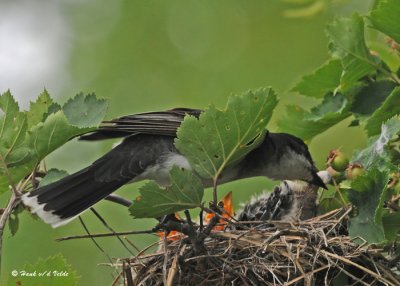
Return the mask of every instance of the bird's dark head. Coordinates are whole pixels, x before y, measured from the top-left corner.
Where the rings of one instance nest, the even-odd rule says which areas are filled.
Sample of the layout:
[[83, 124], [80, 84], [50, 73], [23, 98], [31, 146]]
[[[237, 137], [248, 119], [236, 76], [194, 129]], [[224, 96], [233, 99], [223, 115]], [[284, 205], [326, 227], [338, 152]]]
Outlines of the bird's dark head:
[[290, 180], [301, 180], [326, 189], [327, 187], [317, 174], [318, 170], [315, 166], [307, 146], [304, 141], [297, 137], [286, 133], [269, 133], [268, 136], [270, 141], [273, 145], [275, 150], [274, 151], [276, 158], [275, 166], [268, 166], [267, 172], [268, 170], [267, 176], [277, 179]]

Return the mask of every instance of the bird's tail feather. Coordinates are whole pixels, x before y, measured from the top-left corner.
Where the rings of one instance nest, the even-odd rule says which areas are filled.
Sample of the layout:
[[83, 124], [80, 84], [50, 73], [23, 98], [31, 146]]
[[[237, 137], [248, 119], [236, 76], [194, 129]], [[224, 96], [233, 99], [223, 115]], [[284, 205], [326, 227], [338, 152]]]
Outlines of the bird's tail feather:
[[128, 181], [121, 180], [108, 182], [100, 182], [95, 180], [95, 171], [93, 167], [88, 167], [84, 169], [66, 177], [58, 181], [39, 188], [22, 196], [23, 203], [31, 209], [31, 212], [36, 214], [44, 221], [54, 227], [62, 226], [70, 221], [78, 215], [89, 208], [100, 200], [106, 197]]

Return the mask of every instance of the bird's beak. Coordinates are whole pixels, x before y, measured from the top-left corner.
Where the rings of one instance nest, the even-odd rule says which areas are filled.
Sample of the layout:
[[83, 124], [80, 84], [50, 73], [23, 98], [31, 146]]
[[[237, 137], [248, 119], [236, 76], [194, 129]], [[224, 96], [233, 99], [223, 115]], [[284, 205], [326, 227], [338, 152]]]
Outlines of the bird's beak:
[[312, 170], [313, 176], [313, 178], [309, 183], [325, 189], [328, 189], [324, 182], [318, 174], [317, 172], [313, 171]]

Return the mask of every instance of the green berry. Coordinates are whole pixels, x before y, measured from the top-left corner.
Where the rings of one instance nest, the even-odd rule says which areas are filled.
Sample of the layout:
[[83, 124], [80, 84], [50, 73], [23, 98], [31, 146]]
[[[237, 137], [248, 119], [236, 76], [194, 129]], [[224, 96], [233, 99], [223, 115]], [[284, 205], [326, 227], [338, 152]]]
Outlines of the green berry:
[[349, 160], [347, 156], [342, 152], [338, 150], [331, 150], [328, 159], [328, 165], [329, 165], [334, 169], [339, 172], [341, 172], [345, 171], [348, 166], [349, 162]]
[[349, 180], [353, 180], [357, 177], [361, 175], [365, 172], [365, 170], [361, 165], [357, 164], [351, 164], [346, 170], [346, 176]]

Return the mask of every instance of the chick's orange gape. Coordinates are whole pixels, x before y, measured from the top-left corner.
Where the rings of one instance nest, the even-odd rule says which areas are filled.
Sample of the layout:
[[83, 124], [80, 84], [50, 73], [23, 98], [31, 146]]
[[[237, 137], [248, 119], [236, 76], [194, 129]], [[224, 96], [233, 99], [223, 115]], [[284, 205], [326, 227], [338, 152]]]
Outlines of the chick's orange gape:
[[[229, 220], [234, 214], [232, 203], [232, 192], [228, 192], [224, 197], [220, 203], [221, 204], [222, 202], [222, 206], [223, 210], [221, 216]], [[216, 231], [220, 231], [224, 230], [226, 222], [228, 221], [221, 219], [219, 219], [218, 225], [217, 225], [212, 229]], [[204, 218], [204, 223], [207, 224], [209, 223], [211, 219], [215, 216], [213, 213], [207, 213]]]
[[[220, 205], [223, 207], [222, 216], [227, 219], [231, 219], [231, 218], [234, 214], [232, 203], [232, 192], [227, 193], [220, 202]], [[170, 241], [176, 241], [182, 239], [185, 235], [177, 231], [173, 230], [168, 233], [167, 238]], [[220, 219], [218, 223], [213, 229], [213, 231], [220, 231], [224, 230], [225, 226], [227, 223], [227, 221]], [[212, 213], [207, 213], [204, 218], [204, 224], [208, 224], [210, 221], [215, 215]], [[160, 231], [156, 234], [162, 239], [164, 239], [165, 232], [164, 231]], [[175, 213], [175, 218], [180, 219], [181, 219], [178, 213]]]

